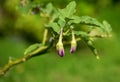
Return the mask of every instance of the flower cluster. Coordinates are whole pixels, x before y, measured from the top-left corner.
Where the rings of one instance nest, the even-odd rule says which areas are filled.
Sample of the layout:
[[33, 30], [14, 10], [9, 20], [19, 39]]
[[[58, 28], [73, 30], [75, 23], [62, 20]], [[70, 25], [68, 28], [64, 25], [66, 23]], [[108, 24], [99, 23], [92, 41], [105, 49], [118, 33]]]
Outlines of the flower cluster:
[[[59, 39], [57, 44], [56, 47], [58, 51], [58, 53], [62, 58], [64, 56], [65, 52], [64, 53], [64, 48], [63, 44], [62, 39], [63, 32], [61, 31], [63, 31], [61, 27], [61, 29]], [[74, 33], [75, 32], [71, 31], [72, 35], [71, 46], [70, 52], [73, 53], [76, 51], [77, 42], [76, 42]]]

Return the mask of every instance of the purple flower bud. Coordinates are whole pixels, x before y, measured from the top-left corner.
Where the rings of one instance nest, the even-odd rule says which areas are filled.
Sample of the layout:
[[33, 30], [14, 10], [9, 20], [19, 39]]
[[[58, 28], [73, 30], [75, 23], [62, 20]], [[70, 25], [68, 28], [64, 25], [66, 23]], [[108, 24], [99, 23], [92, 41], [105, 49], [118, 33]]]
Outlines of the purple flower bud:
[[61, 41], [57, 43], [56, 47], [58, 51], [58, 53], [62, 58], [64, 55], [64, 50], [63, 43]]
[[59, 49], [59, 54], [62, 58], [64, 55], [64, 49]]
[[70, 52], [73, 53], [77, 50], [76, 49], [75, 47], [71, 47]]

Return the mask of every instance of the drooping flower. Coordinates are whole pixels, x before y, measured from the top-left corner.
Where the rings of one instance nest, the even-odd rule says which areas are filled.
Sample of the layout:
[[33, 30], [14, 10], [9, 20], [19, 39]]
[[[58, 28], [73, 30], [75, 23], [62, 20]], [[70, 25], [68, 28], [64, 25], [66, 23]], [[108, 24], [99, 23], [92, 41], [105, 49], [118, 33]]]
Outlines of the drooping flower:
[[72, 36], [71, 47], [70, 52], [73, 53], [76, 51], [77, 44], [74, 33], [72, 30]]
[[57, 44], [56, 47], [58, 51], [58, 53], [62, 58], [64, 55], [64, 49], [62, 41], [62, 27], [61, 29], [59, 39]]
[[64, 50], [63, 43], [60, 41], [59, 40], [56, 46], [57, 50], [58, 50], [58, 54], [62, 57], [64, 56]]

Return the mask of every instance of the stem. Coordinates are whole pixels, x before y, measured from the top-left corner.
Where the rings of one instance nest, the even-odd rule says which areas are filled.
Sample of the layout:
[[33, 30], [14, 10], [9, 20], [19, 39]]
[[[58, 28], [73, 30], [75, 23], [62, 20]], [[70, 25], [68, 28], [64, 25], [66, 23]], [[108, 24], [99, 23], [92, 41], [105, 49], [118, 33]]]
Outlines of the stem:
[[69, 33], [70, 31], [70, 29], [69, 29], [64, 33], [62, 34], [65, 35]]
[[44, 46], [47, 40], [48, 29], [45, 29], [43, 39], [42, 43]]
[[[25, 62], [28, 61], [30, 59], [38, 55], [38, 56], [44, 54], [44, 53], [47, 53], [45, 51], [47, 51], [48, 49], [51, 48], [52, 45], [54, 40], [53, 39], [52, 40], [50, 40], [50, 44], [46, 46], [43, 46], [39, 48], [36, 50], [22, 57], [23, 57], [15, 60], [14, 61], [10, 59], [7, 64], [5, 64], [2, 69], [0, 69], [0, 76], [2, 76], [6, 74], [6, 72], [8, 72], [10, 70], [10, 68], [14, 67], [15, 66], [17, 65]], [[65, 42], [62, 42], [67, 45], [67, 44], [70, 44], [70, 42], [66, 41]], [[76, 41], [80, 41], [81, 40], [81, 38], [76, 38]], [[40, 54], [38, 55], [38, 54]]]
[[73, 30], [71, 31], [72, 33], [72, 40], [75, 40], [75, 36]]
[[13, 61], [14, 60], [9, 60], [7, 64], [5, 66], [4, 65], [2, 69], [0, 69], [0, 76], [2, 76], [6, 74], [6, 72], [10, 70], [10, 68], [11, 68], [21, 63], [23, 63], [32, 58], [36, 56], [42, 55], [42, 54], [46, 53], [47, 50], [52, 46], [53, 42], [52, 40], [49, 45], [47, 45], [40, 47], [36, 50], [24, 56], [23, 57]]
[[62, 42], [62, 37], [63, 33], [63, 29], [62, 27], [60, 31], [59, 42]]

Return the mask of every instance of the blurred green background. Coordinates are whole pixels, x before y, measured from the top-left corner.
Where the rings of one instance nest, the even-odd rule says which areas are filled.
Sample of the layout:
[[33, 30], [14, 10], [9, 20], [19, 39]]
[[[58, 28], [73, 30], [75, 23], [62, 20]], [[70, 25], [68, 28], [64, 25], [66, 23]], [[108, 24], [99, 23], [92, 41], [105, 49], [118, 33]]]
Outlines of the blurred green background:
[[[100, 21], [105, 19], [106, 20], [111, 24], [113, 30], [112, 34], [112, 38], [103, 39], [99, 39], [94, 42], [95, 45], [99, 52], [101, 58], [100, 60], [96, 60], [91, 51], [83, 44], [79, 43], [80, 48], [78, 48], [76, 53], [72, 55], [69, 52], [69, 48], [66, 48], [66, 52], [64, 57], [62, 58], [58, 56], [56, 51], [53, 48], [53, 52], [37, 57], [34, 58], [30, 60], [23, 64], [18, 65], [10, 70], [4, 77], [0, 77], [0, 82], [120, 82], [120, 41], [119, 43], [120, 37], [120, 1], [118, 0], [75, 0], [77, 3], [77, 15], [81, 16], [84, 15], [88, 15], [92, 17], [96, 18]], [[42, 18], [38, 16], [31, 15], [21, 16], [20, 11], [16, 9], [20, 2], [20, 0], [0, 0], [0, 69], [8, 60], [10, 56], [14, 61], [17, 58], [22, 57], [24, 51], [29, 45], [34, 43], [41, 42], [42, 38], [45, 20]], [[71, 0], [33, 0], [39, 3], [45, 3], [51, 2], [57, 7], [62, 8], [66, 6]]]

